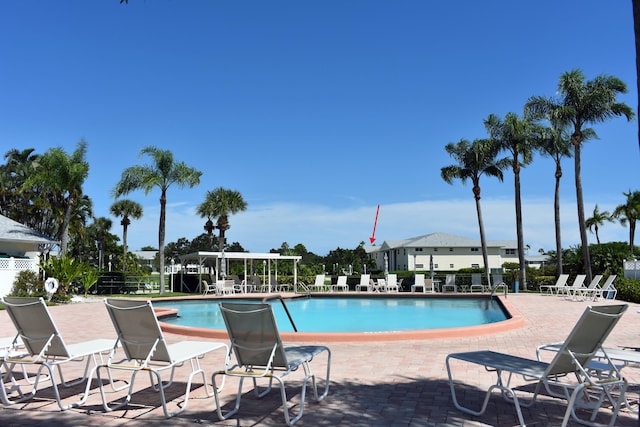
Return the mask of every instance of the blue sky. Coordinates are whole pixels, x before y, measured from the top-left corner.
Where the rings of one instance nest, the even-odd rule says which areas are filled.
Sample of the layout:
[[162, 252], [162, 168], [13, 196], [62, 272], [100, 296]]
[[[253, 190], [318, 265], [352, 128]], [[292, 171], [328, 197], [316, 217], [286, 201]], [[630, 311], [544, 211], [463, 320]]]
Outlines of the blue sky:
[[[440, 177], [440, 168], [455, 163], [443, 149], [448, 142], [486, 137], [483, 120], [490, 114], [520, 113], [530, 95], [553, 96], [561, 73], [580, 67], [589, 79], [599, 74], [615, 75], [626, 82], [630, 92], [619, 99], [637, 110], [634, 42], [631, 1], [558, 0], [514, 1], [329, 0], [287, 1], [132, 0], [125, 6], [114, 0], [21, 1], [4, 2], [0, 23], [0, 133], [3, 150], [34, 148], [39, 154], [59, 145], [71, 153], [80, 139], [88, 141], [89, 176], [84, 191], [93, 199], [96, 216], [109, 216], [111, 192], [124, 168], [149, 161], [137, 153], [148, 144], [172, 151], [177, 159], [204, 172], [199, 187], [168, 190], [167, 242], [200, 235], [205, 221], [194, 212], [207, 191], [221, 186], [241, 192], [248, 204], [247, 212], [231, 216], [227, 238], [256, 253], [299, 242], [320, 256], [337, 247], [354, 248], [372, 235], [377, 205], [380, 209], [375, 236], [377, 243], [441, 231], [478, 239], [477, 219], [470, 184], [446, 184]], [[594, 127], [601, 139], [586, 143], [582, 154], [582, 177], [587, 217], [595, 206], [611, 211], [625, 200], [622, 192], [639, 189], [637, 122], [619, 118]], [[540, 157], [521, 173], [525, 243], [533, 249], [554, 249], [553, 212], [553, 163]], [[488, 239], [515, 239], [513, 174], [507, 170], [504, 182], [482, 178], [482, 207]], [[128, 232], [130, 249], [157, 245], [159, 193], [129, 195], [144, 206], [144, 218], [133, 222]], [[572, 159], [567, 161], [562, 182], [562, 234], [565, 248], [579, 243]], [[628, 241], [628, 229], [616, 223], [600, 228], [601, 241]], [[113, 233], [122, 235], [118, 220], [114, 217]]]

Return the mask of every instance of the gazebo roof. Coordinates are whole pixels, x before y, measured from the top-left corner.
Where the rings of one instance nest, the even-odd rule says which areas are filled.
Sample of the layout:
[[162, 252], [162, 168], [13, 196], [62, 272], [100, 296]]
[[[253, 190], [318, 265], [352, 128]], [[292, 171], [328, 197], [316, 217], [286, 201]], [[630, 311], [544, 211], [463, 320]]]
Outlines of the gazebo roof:
[[[230, 252], [224, 251], [224, 258], [228, 260], [301, 260], [302, 256], [292, 255], [282, 255], [278, 253], [263, 253], [241, 252]], [[223, 252], [211, 252], [201, 251], [182, 255], [179, 257], [183, 262], [190, 259], [202, 261], [208, 259], [221, 259]]]

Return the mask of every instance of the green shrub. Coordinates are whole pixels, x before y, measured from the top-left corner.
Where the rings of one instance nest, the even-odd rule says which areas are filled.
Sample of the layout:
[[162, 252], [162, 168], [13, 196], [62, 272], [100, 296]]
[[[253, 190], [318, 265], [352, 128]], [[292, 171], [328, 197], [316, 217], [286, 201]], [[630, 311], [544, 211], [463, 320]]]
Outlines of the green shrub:
[[39, 297], [41, 296], [46, 298], [46, 292], [44, 288], [44, 282], [40, 277], [38, 273], [30, 270], [23, 270], [17, 274], [12, 287], [10, 296], [15, 296], [21, 297], [30, 296]]
[[618, 300], [635, 303], [640, 303], [640, 280], [622, 277], [618, 277], [614, 282], [614, 286], [615, 286], [618, 292], [616, 298]]

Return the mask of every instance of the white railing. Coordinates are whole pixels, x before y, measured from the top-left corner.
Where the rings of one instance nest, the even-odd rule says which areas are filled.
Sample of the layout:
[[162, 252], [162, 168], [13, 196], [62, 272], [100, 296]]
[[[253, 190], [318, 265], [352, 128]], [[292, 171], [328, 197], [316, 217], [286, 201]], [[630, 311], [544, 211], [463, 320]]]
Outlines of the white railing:
[[8, 258], [0, 258], [0, 270], [17, 271], [27, 270], [38, 271], [36, 260], [27, 258], [18, 258], [10, 257]]

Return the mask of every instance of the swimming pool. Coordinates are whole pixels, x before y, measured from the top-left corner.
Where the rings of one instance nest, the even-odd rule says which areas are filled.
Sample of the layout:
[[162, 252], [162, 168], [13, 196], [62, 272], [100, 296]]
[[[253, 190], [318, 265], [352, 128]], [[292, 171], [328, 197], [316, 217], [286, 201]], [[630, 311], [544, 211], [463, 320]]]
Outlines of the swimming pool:
[[[421, 298], [369, 297], [347, 298], [313, 297], [305, 298], [287, 299], [286, 304], [299, 332], [322, 333], [373, 333], [407, 331], [415, 331], [466, 327], [496, 323], [508, 319], [508, 314], [498, 300], [493, 298]], [[225, 330], [219, 307], [220, 300], [174, 301], [154, 302], [154, 307], [178, 309], [178, 317], [170, 317], [161, 319], [165, 323], [186, 327]], [[293, 328], [280, 301], [271, 300], [279, 330], [283, 332], [293, 332]], [[234, 300], [241, 303], [250, 300]]]

